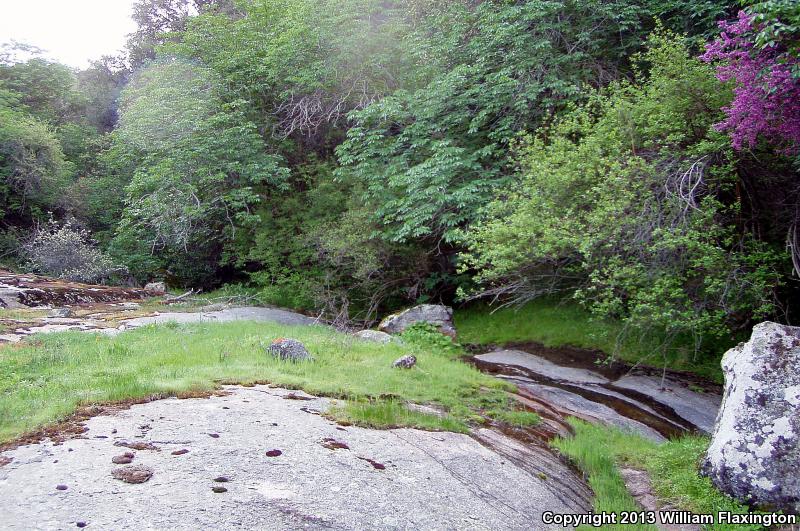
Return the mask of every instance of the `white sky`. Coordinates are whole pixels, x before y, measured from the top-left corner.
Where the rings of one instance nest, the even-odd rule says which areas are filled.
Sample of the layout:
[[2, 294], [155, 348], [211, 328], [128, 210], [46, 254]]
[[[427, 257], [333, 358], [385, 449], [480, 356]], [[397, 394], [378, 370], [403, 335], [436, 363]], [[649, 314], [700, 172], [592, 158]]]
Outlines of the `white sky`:
[[124, 47], [126, 35], [137, 29], [130, 17], [134, 0], [0, 0], [0, 44], [14, 40], [37, 46], [45, 50], [48, 57], [71, 66], [82, 68], [88, 67], [89, 60], [115, 53]]

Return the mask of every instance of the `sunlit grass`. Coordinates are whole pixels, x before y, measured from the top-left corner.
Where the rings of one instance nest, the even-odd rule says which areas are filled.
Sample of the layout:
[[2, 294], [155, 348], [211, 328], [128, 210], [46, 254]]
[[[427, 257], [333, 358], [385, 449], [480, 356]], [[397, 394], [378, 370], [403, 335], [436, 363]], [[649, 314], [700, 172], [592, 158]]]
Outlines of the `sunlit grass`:
[[[352, 422], [360, 417], [369, 425], [410, 425], [428, 428], [463, 430], [466, 425], [488, 415], [514, 411], [515, 405], [506, 393], [514, 387], [484, 374], [460, 360], [457, 352], [439, 350], [415, 341], [383, 345], [359, 340], [325, 327], [290, 327], [270, 323], [234, 322], [230, 323], [148, 326], [112, 337], [76, 332], [40, 335], [29, 343], [0, 349], [0, 441], [6, 441], [68, 416], [80, 405], [150, 397], [157, 397], [215, 389], [222, 381], [242, 383], [267, 382], [316, 394], [353, 400], [354, 404], [373, 403], [368, 407], [353, 405], [342, 410], [342, 416]], [[315, 359], [314, 363], [292, 363], [276, 359], [266, 353], [266, 347], [276, 337], [292, 337], [304, 342]], [[398, 419], [396, 404], [407, 402], [439, 405], [447, 414], [434, 420], [410, 414]], [[391, 365], [396, 358], [412, 352], [419, 360], [412, 370], [393, 369]], [[389, 399], [393, 405], [379, 405]]]
[[[605, 511], [613, 512], [639, 510], [636, 501], [628, 492], [618, 470], [619, 465], [647, 471], [651, 480], [654, 493], [661, 503], [698, 514], [715, 514], [719, 511], [729, 511], [733, 513], [746, 513], [748, 509], [714, 488], [709, 479], [699, 475], [699, 463], [710, 442], [707, 436], [687, 436], [658, 445], [633, 433], [622, 431], [616, 428], [590, 424], [576, 419], [569, 419], [575, 431], [574, 437], [555, 439], [552, 444], [576, 463], [587, 476], [590, 485], [595, 494], [594, 507], [596, 512]], [[761, 527], [715, 525], [707, 528], [716, 530], [749, 529], [761, 529]], [[640, 526], [639, 529], [656, 529], [651, 526]], [[636, 529], [636, 526], [624, 526], [624, 529]]]

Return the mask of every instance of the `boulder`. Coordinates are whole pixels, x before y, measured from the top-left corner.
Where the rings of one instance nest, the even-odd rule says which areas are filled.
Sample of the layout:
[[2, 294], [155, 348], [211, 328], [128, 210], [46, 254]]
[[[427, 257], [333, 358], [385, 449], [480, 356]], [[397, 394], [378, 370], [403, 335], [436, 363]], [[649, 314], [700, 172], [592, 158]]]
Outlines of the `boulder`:
[[270, 354], [283, 360], [296, 361], [313, 361], [312, 357], [304, 345], [299, 341], [293, 339], [279, 338], [270, 343], [269, 350]]
[[437, 326], [442, 333], [455, 339], [456, 335], [456, 330], [453, 323], [453, 312], [452, 308], [442, 305], [434, 305], [427, 304], [417, 306], [396, 314], [391, 315], [384, 319], [378, 327], [380, 331], [391, 334], [398, 334], [403, 332], [407, 328], [415, 323], [426, 322]]
[[417, 360], [415, 356], [411, 355], [405, 355], [393, 362], [392, 367], [397, 368], [409, 369], [415, 366]]
[[393, 339], [392, 336], [384, 332], [373, 330], [363, 330], [354, 334], [354, 336], [362, 340], [372, 342], [384, 344], [390, 343]]
[[723, 403], [716, 420], [712, 441], [702, 466], [703, 473], [708, 476], [716, 487], [744, 503], [773, 510], [782, 510], [788, 513], [800, 513], [800, 390], [800, 328], [765, 322], [754, 327], [750, 340], [728, 351], [722, 361], [725, 378]]
[[162, 295], [166, 294], [166, 286], [164, 282], [152, 282], [145, 285], [144, 290], [151, 293], [155, 295]]
[[15, 309], [25, 308], [28, 307], [20, 302], [20, 290], [6, 286], [0, 285], [0, 308]]

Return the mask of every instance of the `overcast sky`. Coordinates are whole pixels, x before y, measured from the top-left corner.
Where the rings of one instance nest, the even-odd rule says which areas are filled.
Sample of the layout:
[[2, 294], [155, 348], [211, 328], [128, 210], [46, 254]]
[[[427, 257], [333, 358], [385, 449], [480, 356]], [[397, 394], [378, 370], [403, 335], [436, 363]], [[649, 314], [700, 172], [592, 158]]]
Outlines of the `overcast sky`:
[[124, 46], [126, 35], [135, 30], [135, 25], [130, 18], [133, 0], [0, 0], [0, 44], [12, 40], [34, 45], [47, 50], [47, 56], [74, 67], [83, 68], [89, 65], [89, 60], [115, 53]]

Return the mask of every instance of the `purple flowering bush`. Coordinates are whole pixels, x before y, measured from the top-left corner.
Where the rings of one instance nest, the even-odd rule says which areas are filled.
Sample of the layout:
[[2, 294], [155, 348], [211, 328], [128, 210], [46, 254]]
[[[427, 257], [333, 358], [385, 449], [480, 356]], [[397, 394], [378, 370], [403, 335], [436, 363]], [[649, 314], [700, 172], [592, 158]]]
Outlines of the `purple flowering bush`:
[[800, 144], [800, 79], [793, 74], [800, 68], [800, 59], [794, 54], [786, 53], [785, 44], [778, 42], [768, 46], [757, 46], [755, 42], [758, 29], [756, 15], [741, 11], [737, 20], [730, 22], [720, 21], [722, 32], [719, 38], [708, 44], [701, 58], [706, 61], [718, 61], [717, 74], [720, 81], [734, 83], [734, 98], [730, 105], [724, 108], [726, 119], [717, 125], [718, 129], [729, 132], [735, 149], [739, 150], [756, 145], [760, 136], [786, 154], [797, 154]]

